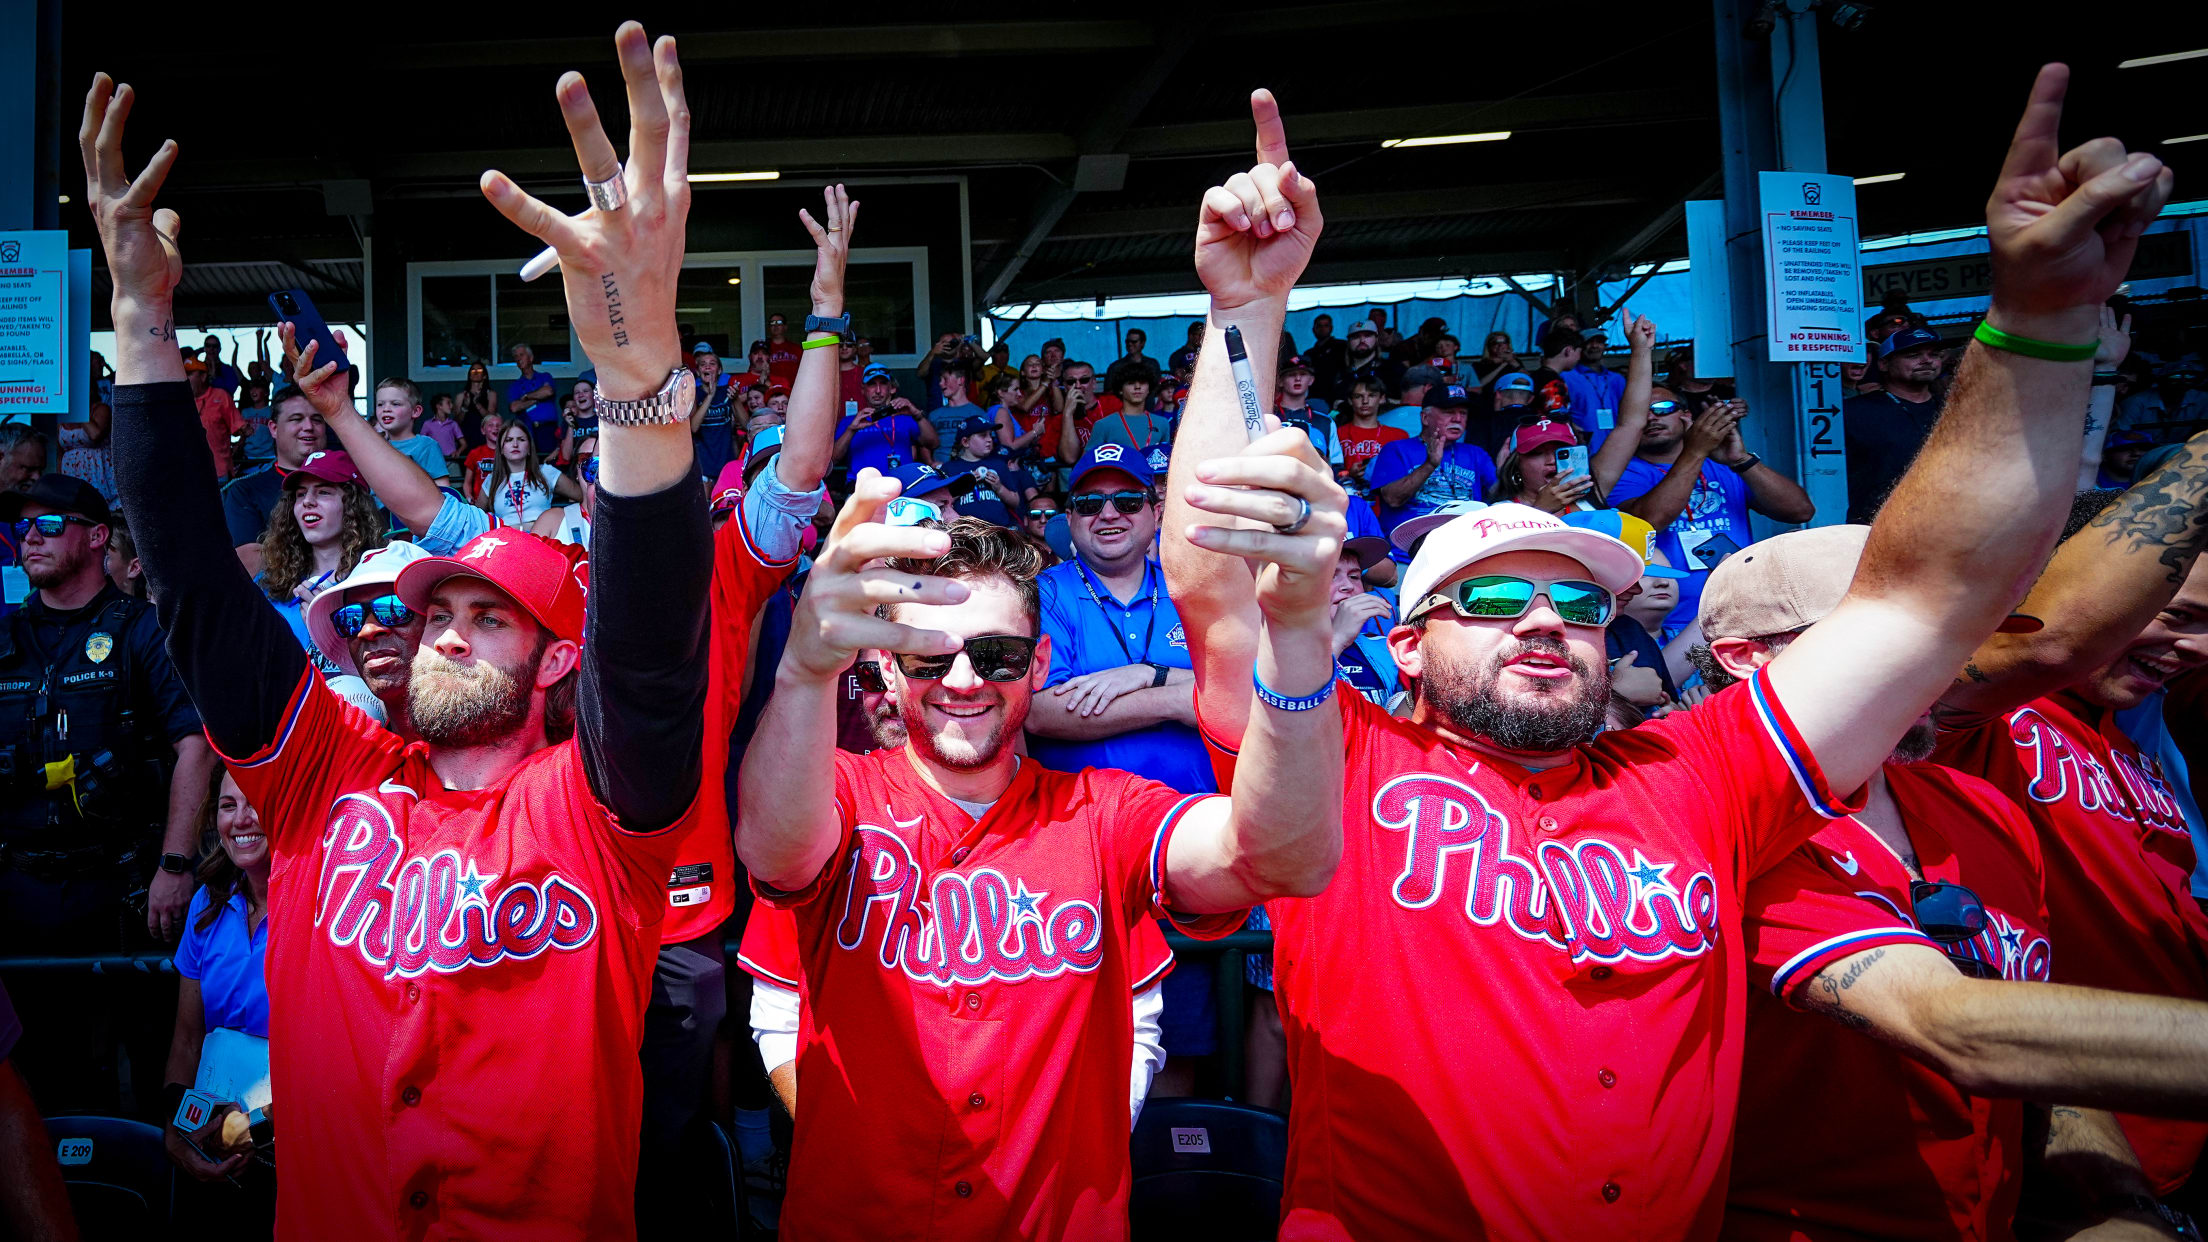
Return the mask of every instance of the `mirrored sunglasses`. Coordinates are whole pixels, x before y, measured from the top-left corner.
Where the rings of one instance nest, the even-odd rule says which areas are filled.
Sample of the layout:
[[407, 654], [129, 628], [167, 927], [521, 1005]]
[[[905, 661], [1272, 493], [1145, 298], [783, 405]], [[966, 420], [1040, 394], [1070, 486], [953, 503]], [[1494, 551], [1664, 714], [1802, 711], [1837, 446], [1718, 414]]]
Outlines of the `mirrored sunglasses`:
[[101, 524], [77, 515], [55, 513], [17, 519], [11, 526], [17, 539], [24, 539], [34, 528], [44, 538], [52, 539], [61, 536], [69, 524], [79, 524], [90, 527]]
[[416, 614], [396, 594], [387, 594], [362, 603], [345, 604], [334, 611], [331, 618], [333, 628], [343, 638], [349, 640], [358, 636], [372, 617], [378, 625], [386, 629], [395, 629], [408, 623]]
[[1599, 584], [1582, 580], [1543, 581], [1504, 575], [1488, 575], [1464, 579], [1426, 598], [1407, 620], [1414, 620], [1445, 604], [1467, 619], [1515, 619], [1528, 613], [1538, 595], [1546, 594], [1561, 619], [1570, 624], [1599, 627], [1607, 625], [1616, 611], [1616, 596]]

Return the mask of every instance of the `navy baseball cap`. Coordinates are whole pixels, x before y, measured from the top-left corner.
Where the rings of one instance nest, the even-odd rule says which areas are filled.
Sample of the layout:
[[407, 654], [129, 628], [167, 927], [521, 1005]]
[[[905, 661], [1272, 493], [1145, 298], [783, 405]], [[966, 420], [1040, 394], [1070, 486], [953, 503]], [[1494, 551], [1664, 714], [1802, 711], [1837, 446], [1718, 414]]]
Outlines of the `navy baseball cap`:
[[1430, 386], [1422, 402], [1425, 408], [1448, 409], [1468, 409], [1470, 405], [1470, 398], [1464, 386], [1454, 384]]
[[1940, 336], [1930, 329], [1921, 327], [1910, 327], [1892, 333], [1880, 344], [1878, 358], [1883, 359], [1901, 351], [1928, 345], [1937, 346], [1942, 343]]
[[985, 433], [994, 434], [997, 429], [996, 424], [985, 416], [976, 415], [965, 419], [957, 428], [956, 435], [960, 440], [971, 435]]
[[1144, 452], [1116, 443], [1105, 443], [1092, 446], [1079, 461], [1069, 479], [1069, 491], [1078, 490], [1087, 476], [1100, 470], [1117, 470], [1134, 478], [1138, 484], [1148, 488], [1155, 478]]
[[1279, 375], [1285, 376], [1295, 371], [1316, 374], [1302, 354], [1291, 354], [1281, 359], [1279, 366]]
[[901, 496], [923, 498], [940, 491], [948, 492], [950, 485], [949, 481], [930, 465], [918, 462], [908, 462], [896, 466], [888, 473], [902, 484]]
[[866, 368], [862, 376], [862, 383], [872, 382], [878, 379], [883, 380], [889, 380], [893, 378], [890, 371], [886, 366], [879, 364], [873, 364]]
[[1495, 381], [1494, 388], [1495, 392], [1514, 391], [1535, 392], [1535, 386], [1530, 376], [1523, 372], [1514, 371], [1502, 375]]

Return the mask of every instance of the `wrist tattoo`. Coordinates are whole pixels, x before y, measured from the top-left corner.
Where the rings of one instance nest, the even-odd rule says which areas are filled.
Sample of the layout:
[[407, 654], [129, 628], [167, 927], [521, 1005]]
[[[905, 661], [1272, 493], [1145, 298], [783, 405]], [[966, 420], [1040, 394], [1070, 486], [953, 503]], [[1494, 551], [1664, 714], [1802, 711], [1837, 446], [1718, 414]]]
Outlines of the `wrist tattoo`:
[[606, 273], [601, 278], [606, 304], [606, 308], [614, 343], [617, 348], [625, 348], [629, 342], [620, 294], [612, 273]]
[[155, 339], [174, 341], [175, 337], [174, 320], [173, 314], [149, 329], [149, 335]]

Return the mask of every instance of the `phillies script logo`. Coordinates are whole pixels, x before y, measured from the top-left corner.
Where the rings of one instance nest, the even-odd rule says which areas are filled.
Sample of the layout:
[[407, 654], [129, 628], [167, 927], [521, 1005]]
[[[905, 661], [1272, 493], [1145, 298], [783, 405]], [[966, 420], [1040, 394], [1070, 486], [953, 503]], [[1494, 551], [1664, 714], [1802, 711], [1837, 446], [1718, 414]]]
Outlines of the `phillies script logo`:
[[416, 791], [388, 781], [377, 792], [344, 794], [333, 806], [323, 840], [323, 856], [314, 920], [336, 946], [354, 948], [388, 979], [534, 958], [549, 948], [570, 952], [591, 942], [599, 920], [589, 896], [554, 872], [541, 882], [516, 879], [494, 893], [490, 885], [500, 877], [480, 873], [474, 863], [449, 848], [428, 856], [401, 857], [403, 850], [393, 813], [380, 796], [419, 800]]
[[1540, 842], [1530, 860], [1512, 852], [1509, 821], [1468, 785], [1436, 774], [1422, 773], [1394, 778], [1373, 795], [1372, 816], [1382, 828], [1405, 835], [1405, 861], [1390, 895], [1407, 910], [1435, 906], [1449, 886], [1451, 857], [1466, 855], [1464, 910], [1469, 921], [1484, 927], [1506, 924], [1519, 937], [1569, 951], [1573, 960], [1648, 961], [1701, 955], [1717, 941], [1717, 886], [1709, 871], [1696, 872], [1681, 885], [1669, 874], [1680, 864], [1651, 862], [1637, 846], [1629, 854], [1602, 838]]
[[[1023, 879], [1011, 880], [992, 868], [936, 874], [922, 898], [923, 871], [902, 839], [890, 830], [863, 824], [855, 828], [843, 884], [845, 895], [836, 937], [840, 948], [857, 951], [876, 933], [876, 912], [880, 910], [878, 961], [916, 981], [943, 987], [1093, 972], [1102, 959], [1102, 925], [1096, 902], [1069, 898], [1050, 906], [1047, 892], [1030, 892]], [[898, 823], [908, 829], [920, 820]]]
[[2071, 798], [2084, 812], [2103, 812], [2124, 821], [2143, 822], [2173, 833], [2187, 833], [2184, 816], [2164, 779], [2159, 760], [2147, 759], [2144, 764], [2113, 750], [2108, 754], [2116, 776], [2095, 755], [2073, 744], [2067, 735], [2035, 710], [2026, 707], [2010, 717], [2010, 734], [2032, 776], [2026, 791], [2034, 801], [2051, 804]]

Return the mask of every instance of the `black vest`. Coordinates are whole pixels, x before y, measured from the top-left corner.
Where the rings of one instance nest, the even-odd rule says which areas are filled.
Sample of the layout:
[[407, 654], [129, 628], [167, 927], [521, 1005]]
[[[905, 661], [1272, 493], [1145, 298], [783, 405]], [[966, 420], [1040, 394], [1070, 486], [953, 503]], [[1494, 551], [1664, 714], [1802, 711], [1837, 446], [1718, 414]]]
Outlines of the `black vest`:
[[[161, 749], [146, 741], [159, 727], [135, 701], [137, 689], [132, 642], [137, 626], [150, 623], [151, 604], [124, 596], [111, 587], [103, 591], [74, 623], [59, 629], [33, 621], [47, 613], [35, 600], [0, 623], [0, 785], [0, 838], [27, 849], [69, 849], [136, 834], [161, 822], [166, 805]], [[81, 773], [102, 756], [109, 756], [98, 777], [107, 795], [81, 810], [68, 786], [48, 793], [37, 773], [50, 763], [74, 756]]]

